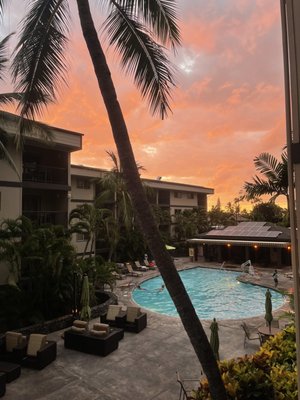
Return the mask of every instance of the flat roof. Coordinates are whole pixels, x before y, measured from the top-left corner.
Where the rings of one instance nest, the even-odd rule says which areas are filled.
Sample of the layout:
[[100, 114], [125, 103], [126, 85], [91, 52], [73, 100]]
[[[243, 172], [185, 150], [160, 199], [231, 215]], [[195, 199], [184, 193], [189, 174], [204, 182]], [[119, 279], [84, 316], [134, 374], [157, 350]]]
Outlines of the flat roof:
[[[193, 185], [181, 183], [172, 182], [160, 180], [155, 179], [141, 178], [143, 182], [145, 182], [149, 186], [154, 188], [167, 189], [171, 190], [195, 192], [209, 194], [214, 194], [214, 189]], [[90, 172], [110, 172], [109, 170], [101, 168], [96, 167], [92, 167], [83, 165], [71, 164], [71, 175], [74, 171], [74, 176], [76, 173], [76, 168], [82, 171], [86, 170], [87, 172], [86, 176], [88, 177]]]

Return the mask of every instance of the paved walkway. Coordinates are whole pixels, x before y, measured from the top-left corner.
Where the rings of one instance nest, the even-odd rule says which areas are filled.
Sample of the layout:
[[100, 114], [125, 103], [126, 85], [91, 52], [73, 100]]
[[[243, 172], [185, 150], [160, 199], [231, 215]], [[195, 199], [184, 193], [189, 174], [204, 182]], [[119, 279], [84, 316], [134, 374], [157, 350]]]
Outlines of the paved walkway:
[[[35, 371], [27, 369], [22, 369], [21, 377], [8, 385], [5, 400], [104, 400], [166, 400], [179, 399], [179, 386], [175, 379], [177, 369], [182, 377], [199, 378], [201, 369], [185, 332], [179, 319], [148, 312], [148, 328], [138, 334], [126, 333], [124, 339], [120, 342], [118, 350], [103, 358], [65, 349], [61, 337], [62, 332], [49, 333], [49, 338], [58, 341], [58, 353], [57, 360], [42, 371]], [[259, 347], [256, 341], [248, 342], [245, 349], [243, 343], [244, 337], [240, 327], [240, 320], [219, 321], [220, 349], [220, 359], [232, 358], [255, 352]], [[116, 292], [119, 296], [121, 304], [125, 305], [131, 303], [130, 291], [125, 284], [133, 280], [137, 283], [142, 279], [128, 278], [118, 282]], [[273, 286], [270, 270], [263, 270], [258, 284]], [[279, 288], [287, 290], [291, 287], [292, 281], [279, 272]], [[251, 326], [264, 325], [263, 316], [247, 320]], [[199, 264], [184, 262], [180, 267], [189, 268]], [[210, 321], [202, 321], [208, 336]], [[156, 273], [147, 271], [143, 279]], [[99, 321], [94, 319], [91, 323]]]

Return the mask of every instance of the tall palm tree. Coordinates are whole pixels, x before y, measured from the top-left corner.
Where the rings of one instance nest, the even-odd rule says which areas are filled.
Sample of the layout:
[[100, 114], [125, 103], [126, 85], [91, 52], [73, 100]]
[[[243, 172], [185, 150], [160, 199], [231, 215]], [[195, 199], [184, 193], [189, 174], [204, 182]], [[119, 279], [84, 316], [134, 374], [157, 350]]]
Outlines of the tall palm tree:
[[[205, 332], [171, 258], [164, 245], [140, 179], [128, 133], [106, 58], [94, 24], [88, 0], [76, 0], [82, 32], [92, 61], [99, 88], [107, 111], [123, 172], [136, 214], [151, 252], [155, 258], [163, 279], [177, 309], [183, 324], [208, 379], [212, 398], [222, 400], [227, 398], [218, 367]], [[148, 99], [151, 111], [165, 117], [170, 108], [169, 103], [170, 90], [174, 83], [172, 73], [172, 68], [165, 53], [165, 46], [170, 44], [173, 49], [181, 42], [176, 20], [176, 0], [106, 0], [101, 3], [107, 6], [108, 15], [104, 24], [110, 45], [114, 45], [121, 56], [121, 62], [125, 71], [133, 75], [135, 82], [141, 91], [143, 97]], [[50, 100], [55, 100], [56, 94], [55, 88], [65, 77], [66, 66], [64, 54], [67, 42], [69, 14], [69, 0], [32, 0], [30, 9], [23, 22], [23, 26], [13, 66], [13, 73], [17, 81], [17, 89], [25, 93], [20, 104], [21, 116], [34, 118]]]
[[[7, 143], [8, 139], [5, 130], [0, 126], [0, 157], [6, 161], [20, 178], [19, 172], [17, 167], [12, 157], [7, 148]], [[9, 35], [0, 41], [0, 81], [3, 81], [5, 76], [5, 72], [7, 65], [8, 61], [7, 48], [8, 41], [11, 35]], [[19, 95], [16, 93], [0, 93], [0, 106], [10, 104], [15, 100], [19, 100]], [[3, 115], [0, 110], [0, 118], [3, 118]]]
[[262, 174], [264, 178], [262, 178], [256, 175], [253, 179], [253, 182], [245, 182], [244, 187], [245, 193], [244, 197], [248, 200], [254, 200], [259, 198], [264, 195], [271, 195], [270, 201], [274, 202], [278, 196], [283, 195], [286, 197], [288, 205], [288, 180], [287, 157], [287, 152], [285, 148], [281, 155], [281, 161], [277, 160], [274, 156], [268, 153], [262, 153], [254, 159], [255, 168]]
[[89, 249], [90, 258], [94, 252], [94, 247], [97, 236], [105, 227], [105, 219], [111, 215], [110, 210], [101, 208], [91, 204], [82, 204], [70, 212], [69, 220], [70, 224], [70, 229], [71, 233], [81, 233], [86, 235], [86, 242], [84, 250], [82, 256], [84, 259]]

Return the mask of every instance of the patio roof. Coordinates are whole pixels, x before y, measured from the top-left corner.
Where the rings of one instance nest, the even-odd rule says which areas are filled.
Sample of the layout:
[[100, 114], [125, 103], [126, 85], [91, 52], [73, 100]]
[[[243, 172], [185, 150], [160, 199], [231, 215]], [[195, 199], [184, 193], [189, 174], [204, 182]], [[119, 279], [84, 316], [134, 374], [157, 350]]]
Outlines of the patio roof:
[[262, 247], [268, 247], [287, 248], [292, 245], [290, 241], [271, 241], [255, 240], [247, 239], [249, 240], [236, 239], [226, 238], [228, 239], [212, 238], [200, 238], [198, 239], [189, 239], [188, 242], [193, 244], [203, 244], [222, 245], [226, 245], [228, 244], [238, 246], [251, 246], [256, 245]]

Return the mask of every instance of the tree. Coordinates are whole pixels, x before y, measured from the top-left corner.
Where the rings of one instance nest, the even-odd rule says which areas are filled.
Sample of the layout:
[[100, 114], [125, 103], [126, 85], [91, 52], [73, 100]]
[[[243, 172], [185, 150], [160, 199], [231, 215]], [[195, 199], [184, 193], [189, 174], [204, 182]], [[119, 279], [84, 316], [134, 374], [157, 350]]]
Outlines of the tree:
[[[123, 172], [136, 214], [151, 252], [154, 256], [163, 279], [175, 305], [187, 333], [208, 379], [213, 399], [226, 399], [226, 394], [219, 370], [204, 330], [171, 258], [166, 249], [161, 237], [139, 175], [125, 122], [103, 49], [95, 28], [88, 0], [77, 0], [78, 12], [83, 35], [91, 58], [101, 94], [107, 111]], [[107, 0], [108, 16], [104, 24], [110, 45], [115, 45], [120, 55], [123, 68], [134, 76], [135, 81], [141, 92], [149, 101], [151, 111], [164, 118], [170, 108], [169, 103], [170, 90], [173, 85], [172, 69], [164, 50], [166, 45], [176, 48], [180, 41], [179, 31], [176, 22], [176, 1], [168, 0], [154, 1], [127, 0], [113, 1]], [[21, 99], [20, 112], [22, 117], [33, 118], [51, 100], [55, 100], [55, 88], [66, 70], [64, 54], [67, 40], [66, 35], [68, 30], [69, 4], [68, 0], [32, 0], [30, 9], [24, 22], [13, 65], [13, 73], [17, 81], [17, 88], [26, 94]]]
[[245, 182], [243, 189], [244, 189], [245, 193], [242, 197], [248, 200], [256, 200], [265, 195], [271, 196], [270, 201], [275, 201], [277, 197], [281, 195], [285, 196], [288, 204], [288, 175], [287, 152], [285, 148], [281, 155], [281, 161], [277, 160], [275, 157], [268, 153], [262, 153], [258, 156], [254, 158], [255, 167], [264, 178], [257, 176], [253, 177], [253, 182]]
[[89, 254], [91, 258], [93, 254], [95, 242], [98, 235], [106, 226], [105, 223], [105, 219], [110, 217], [111, 213], [110, 210], [103, 208], [98, 208], [97, 206], [90, 204], [82, 204], [70, 212], [69, 220], [70, 224], [70, 229], [71, 233], [79, 233], [84, 235], [86, 242], [82, 257], [83, 258], [85, 257], [89, 248]]
[[260, 203], [255, 205], [252, 210], [251, 215], [252, 219], [255, 221], [264, 221], [274, 223], [282, 223], [285, 221], [286, 217], [286, 210], [277, 205], [273, 202], [267, 202], [265, 203]]

